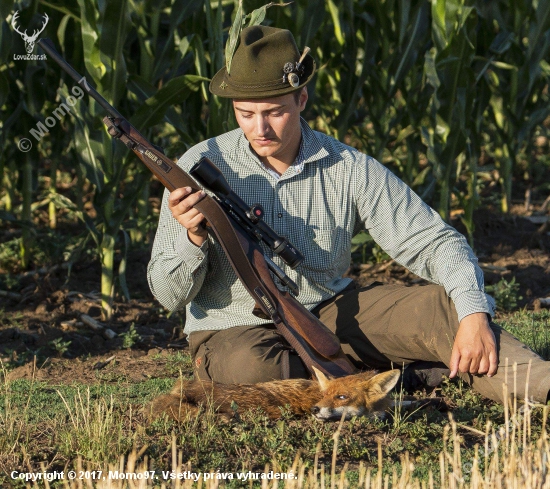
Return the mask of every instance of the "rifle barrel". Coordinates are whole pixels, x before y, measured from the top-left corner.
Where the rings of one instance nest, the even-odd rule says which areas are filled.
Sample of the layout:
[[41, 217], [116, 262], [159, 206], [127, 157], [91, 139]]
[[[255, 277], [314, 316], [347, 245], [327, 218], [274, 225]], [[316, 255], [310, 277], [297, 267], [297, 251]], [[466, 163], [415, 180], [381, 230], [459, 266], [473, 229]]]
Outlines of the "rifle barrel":
[[52, 41], [46, 37], [37, 42], [44, 51], [72, 78], [94, 99], [113, 117], [118, 118], [125, 119], [111, 104], [90, 85], [86, 78], [81, 76], [73, 67], [69, 65], [57, 51]]

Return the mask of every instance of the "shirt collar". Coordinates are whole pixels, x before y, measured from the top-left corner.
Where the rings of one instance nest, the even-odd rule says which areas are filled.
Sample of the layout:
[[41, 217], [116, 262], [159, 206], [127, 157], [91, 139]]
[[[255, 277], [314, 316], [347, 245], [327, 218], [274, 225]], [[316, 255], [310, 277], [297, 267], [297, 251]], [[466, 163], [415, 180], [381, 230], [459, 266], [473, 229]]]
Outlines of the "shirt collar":
[[303, 118], [300, 119], [301, 124], [302, 138], [300, 149], [296, 161], [297, 164], [303, 164], [319, 160], [328, 156], [329, 152], [324, 148], [314, 132]]

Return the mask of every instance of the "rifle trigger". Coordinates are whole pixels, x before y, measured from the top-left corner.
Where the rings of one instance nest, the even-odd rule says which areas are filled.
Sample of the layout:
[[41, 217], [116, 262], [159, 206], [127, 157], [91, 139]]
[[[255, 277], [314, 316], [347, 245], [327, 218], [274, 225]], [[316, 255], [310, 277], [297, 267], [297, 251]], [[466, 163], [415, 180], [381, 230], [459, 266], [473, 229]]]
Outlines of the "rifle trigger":
[[259, 318], [264, 319], [271, 319], [271, 317], [263, 311], [261, 307], [256, 303], [254, 308], [252, 312], [253, 315]]

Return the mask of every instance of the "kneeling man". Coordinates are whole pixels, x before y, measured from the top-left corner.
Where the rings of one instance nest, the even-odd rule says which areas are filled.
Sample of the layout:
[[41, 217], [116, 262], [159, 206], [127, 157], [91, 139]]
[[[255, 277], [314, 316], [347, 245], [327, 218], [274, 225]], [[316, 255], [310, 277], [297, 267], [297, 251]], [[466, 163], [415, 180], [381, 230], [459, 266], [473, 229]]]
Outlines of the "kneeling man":
[[[522, 397], [530, 361], [530, 397], [545, 404], [550, 388], [550, 365], [508, 333], [490, 321], [494, 311], [494, 301], [484, 293], [483, 275], [465, 238], [448, 225], [404, 183], [376, 160], [322, 133], [313, 131], [300, 116], [308, 99], [307, 85], [315, 73], [315, 62], [309, 54], [300, 52], [290, 31], [263, 26], [244, 28], [228, 74], [225, 67], [215, 75], [209, 89], [218, 96], [231, 98], [239, 128], [194, 146], [180, 158], [178, 165], [187, 171], [202, 157], [208, 157], [220, 169], [235, 192], [248, 204], [260, 203], [265, 211], [264, 220], [280, 235], [287, 237], [305, 257], [304, 262], [293, 271], [267, 248], [266, 252], [300, 288], [299, 301], [318, 316], [340, 339], [344, 351], [361, 368], [389, 369], [393, 366], [421, 361], [436, 362], [453, 377], [460, 375], [484, 396], [502, 402], [505, 362], [517, 363], [518, 397]], [[190, 188], [181, 188], [165, 194], [148, 273], [149, 284], [154, 295], [170, 311], [186, 306], [186, 329], [198, 378], [225, 383], [253, 383], [283, 378], [309, 377], [306, 367], [270, 323], [251, 314], [255, 303], [237, 278], [220, 246], [202, 227], [203, 216], [193, 207], [205, 193], [190, 194]], [[376, 283], [359, 289], [344, 274], [350, 263], [351, 236], [365, 227], [378, 244], [396, 261], [434, 285], [409, 287]]]

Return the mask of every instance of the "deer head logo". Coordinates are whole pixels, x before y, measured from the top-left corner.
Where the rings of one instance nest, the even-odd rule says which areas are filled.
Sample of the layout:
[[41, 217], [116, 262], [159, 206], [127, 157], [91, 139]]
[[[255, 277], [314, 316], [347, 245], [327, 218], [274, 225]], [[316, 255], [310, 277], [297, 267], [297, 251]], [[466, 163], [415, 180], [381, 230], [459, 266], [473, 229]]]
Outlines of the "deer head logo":
[[30, 54], [33, 52], [35, 43], [37, 41], [39, 34], [43, 31], [47, 24], [49, 19], [48, 15], [44, 13], [44, 22], [40, 30], [34, 30], [32, 36], [27, 35], [27, 30], [21, 32], [17, 27], [16, 22], [19, 15], [19, 11], [16, 11], [13, 16], [11, 24], [13, 28], [16, 32], [20, 34], [25, 42], [25, 47], [28, 54]]

